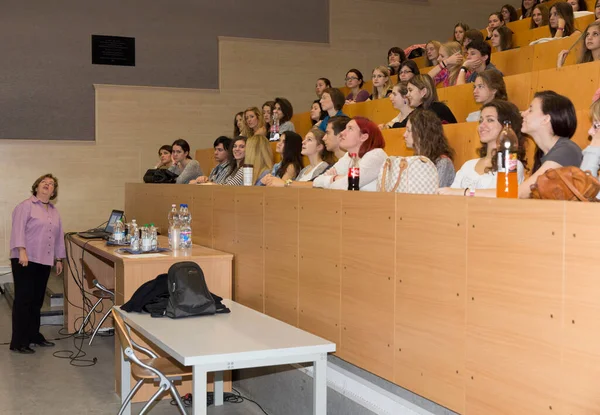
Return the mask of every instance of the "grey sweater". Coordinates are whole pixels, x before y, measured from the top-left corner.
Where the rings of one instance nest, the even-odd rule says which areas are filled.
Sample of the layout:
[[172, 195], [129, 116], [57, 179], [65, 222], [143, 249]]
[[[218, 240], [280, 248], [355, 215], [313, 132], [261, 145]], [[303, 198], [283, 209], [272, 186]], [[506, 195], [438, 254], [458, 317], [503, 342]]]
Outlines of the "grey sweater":
[[198, 161], [194, 160], [190, 160], [182, 171], [178, 166], [172, 165], [168, 170], [179, 175], [175, 182], [178, 184], [189, 184], [190, 181], [195, 179], [198, 177], [204, 175]]

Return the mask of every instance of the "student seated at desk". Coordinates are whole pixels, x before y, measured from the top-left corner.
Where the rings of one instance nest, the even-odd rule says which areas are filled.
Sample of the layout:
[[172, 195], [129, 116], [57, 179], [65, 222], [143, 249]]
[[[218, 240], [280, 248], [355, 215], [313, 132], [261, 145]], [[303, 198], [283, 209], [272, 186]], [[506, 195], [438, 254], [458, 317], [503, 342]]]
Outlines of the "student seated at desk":
[[553, 38], [559, 38], [571, 36], [571, 35], [580, 33], [580, 31], [576, 29], [574, 20], [573, 9], [567, 2], [558, 2], [551, 6], [549, 21], [550, 31]]
[[407, 148], [415, 150], [413, 154], [426, 157], [434, 163], [438, 171], [439, 187], [444, 187], [448, 186], [453, 182], [455, 175], [455, 169], [452, 161], [454, 153], [445, 136], [442, 124], [436, 114], [428, 110], [418, 109], [409, 115], [404, 137]]
[[265, 122], [261, 111], [256, 107], [250, 107], [245, 110], [244, 115], [244, 120], [243, 127], [241, 133], [242, 136], [249, 137], [256, 135], [265, 135], [267, 134]]
[[346, 74], [345, 81], [345, 85], [351, 91], [346, 97], [346, 104], [350, 104], [367, 101], [369, 99], [369, 95], [368, 91], [362, 89], [364, 83], [363, 74], [357, 69], [350, 69]]
[[310, 114], [311, 122], [313, 126], [323, 119], [327, 114], [327, 113], [323, 111], [321, 107], [320, 100], [316, 99], [318, 100], [313, 101], [312, 106], [311, 104]]
[[380, 129], [384, 129], [393, 128], [396, 123], [400, 124], [404, 121], [413, 110], [408, 103], [407, 95], [408, 91], [407, 88], [408, 82], [400, 82], [393, 87], [392, 92], [390, 96], [390, 100], [394, 108], [401, 112], [395, 117], [387, 123], [378, 125]]
[[482, 107], [478, 130], [479, 138], [482, 145], [478, 150], [479, 158], [466, 161], [457, 173], [450, 187], [443, 187], [438, 190], [438, 194], [447, 195], [485, 197], [496, 197], [496, 185], [498, 165], [497, 154], [497, 139], [503, 129], [504, 122], [509, 121], [518, 139], [519, 145], [517, 166], [518, 182], [522, 183], [524, 179], [525, 167], [527, 163], [526, 156], [525, 138], [521, 132], [522, 124], [522, 117], [517, 107], [510, 102], [499, 100], [493, 100]]
[[496, 52], [500, 52], [508, 50], [513, 49], [513, 42], [512, 38], [513, 34], [512, 30], [505, 26], [501, 26], [493, 30], [492, 35], [491, 42], [491, 46], [494, 47]]
[[349, 152], [343, 157], [331, 168], [313, 182], [314, 187], [321, 187], [329, 189], [348, 190], [348, 172], [352, 161], [349, 154], [356, 153], [359, 159], [360, 176], [359, 183], [360, 191], [375, 191], [378, 174], [388, 156], [383, 149], [385, 141], [377, 125], [364, 117], [354, 117], [340, 134], [340, 146]]
[[465, 38], [463, 42], [463, 49], [466, 50], [469, 44], [474, 41], [479, 41], [483, 42], [484, 40], [483, 34], [479, 30], [473, 29], [469, 29], [465, 34]]
[[[274, 111], [275, 105], [275, 101], [266, 101], [261, 108], [263, 117], [264, 118], [266, 131], [270, 131], [270, 127], [272, 126], [272, 116]], [[236, 136], [239, 135], [238, 133]]]
[[273, 113], [273, 117], [277, 117], [279, 121], [280, 125], [279, 130], [279, 134], [287, 131], [295, 131], [295, 127], [291, 120], [293, 116], [293, 107], [289, 100], [284, 98], [276, 97], [275, 101]]
[[319, 100], [320, 98], [321, 100], [322, 94], [327, 88], [332, 88], [331, 81], [327, 78], [319, 78], [316, 83], [315, 88], [315, 92]]
[[420, 70], [417, 65], [413, 60], [407, 60], [401, 64], [399, 73], [398, 74], [398, 82], [407, 82], [415, 76], [420, 74]]
[[507, 23], [516, 21], [519, 19], [518, 16], [517, 10], [513, 6], [509, 4], [505, 4], [501, 9], [502, 17], [503, 15], [503, 20]]
[[594, 7], [594, 15], [596, 20], [599, 20], [600, 18], [600, 0], [597, 0]]
[[[581, 40], [582, 42], [580, 55], [577, 61], [578, 64], [596, 61], [600, 60], [600, 21], [593, 22], [586, 28]], [[563, 50], [558, 54], [557, 67], [560, 68], [564, 65], [564, 62], [569, 52], [568, 50]]]
[[192, 180], [203, 175], [203, 173], [198, 161], [194, 160], [190, 157], [190, 147], [186, 140], [179, 139], [172, 143], [172, 157], [174, 163], [168, 170], [178, 175], [176, 182], [178, 184], [187, 184]]
[[244, 116], [244, 112], [243, 111], [237, 113], [234, 118], [234, 124], [233, 137], [235, 137], [240, 136], [242, 131], [244, 127], [244, 122], [243, 120]]
[[320, 102], [322, 110], [328, 114], [319, 122], [315, 126], [324, 131], [326, 130], [327, 124], [330, 118], [334, 116], [347, 116], [341, 111], [345, 103], [345, 98], [343, 94], [339, 89], [335, 88], [327, 88], [323, 93]]
[[404, 50], [398, 47], [392, 47], [388, 52], [388, 69], [391, 75], [397, 75], [399, 72], [400, 65], [407, 60], [406, 54], [405, 54]]
[[229, 167], [226, 175], [221, 184], [228, 186], [243, 186], [243, 166], [245, 159], [246, 137], [239, 136], [234, 139], [228, 153], [228, 163]]
[[249, 164], [253, 166], [253, 176], [252, 183], [256, 186], [263, 186], [261, 179], [265, 176], [270, 173], [273, 166], [273, 156], [270, 144], [267, 138], [261, 135], [256, 135], [247, 139], [246, 143], [244, 164]]
[[453, 40], [454, 41], [458, 43], [462, 46], [464, 46], [465, 33], [470, 29], [468, 25], [465, 23], [458, 22], [454, 27]]
[[[590, 108], [590, 113], [592, 120], [592, 124], [587, 134], [591, 137], [591, 142], [583, 151], [583, 159], [580, 168], [584, 171], [589, 171], [594, 177], [598, 178], [598, 173], [600, 166], [600, 100], [596, 100]], [[596, 197], [600, 199], [600, 195]]]
[[304, 187], [312, 187], [312, 181], [328, 169], [333, 162], [333, 154], [327, 150], [323, 140], [325, 133], [315, 127], [306, 134], [302, 144], [302, 155], [309, 159], [309, 165], [303, 168], [299, 173], [295, 179], [285, 179], [272, 175], [267, 175], [262, 180], [263, 184], [270, 187], [298, 187], [293, 184], [300, 184]]
[[217, 164], [212, 170], [208, 177], [206, 176], [198, 176], [195, 180], [191, 180], [189, 184], [200, 184], [210, 182], [218, 184], [222, 184], [225, 179], [228, 175], [230, 169], [229, 164], [229, 149], [230, 149], [232, 140], [229, 138], [224, 136], [220, 136], [213, 142], [214, 154], [214, 158]]
[[439, 64], [439, 50], [441, 46], [440, 42], [436, 40], [430, 40], [426, 45], [426, 65], [427, 67], [431, 66], [435, 66]]
[[534, 7], [532, 14], [531, 19], [530, 29], [533, 29], [548, 25], [549, 23], [549, 12], [548, 7], [544, 4], [539, 4]]
[[[477, 74], [477, 77], [474, 83], [473, 94], [475, 102], [481, 105], [485, 105], [493, 100], [500, 100], [507, 101], [508, 99], [505, 82], [502, 75], [497, 70], [488, 70]], [[481, 109], [469, 114], [466, 120], [468, 122], [480, 122]]]
[[155, 168], [156, 169], [168, 169], [172, 164], [172, 149], [171, 145], [162, 145], [158, 151], [159, 161]]
[[436, 86], [441, 86], [446, 87], [456, 85], [458, 75], [462, 65], [464, 58], [462, 54], [462, 46], [456, 42], [447, 42], [442, 45], [439, 50], [439, 64], [432, 68], [427, 74], [433, 79]]
[[[408, 82], [407, 89], [407, 93], [406, 97], [409, 105], [412, 109], [427, 109], [433, 111], [443, 123], [456, 123], [457, 121], [452, 112], [444, 103], [439, 102], [436, 88], [431, 78], [427, 75], [417, 75]], [[393, 128], [402, 128], [406, 126], [408, 118], [406, 118], [401, 122], [395, 123]]]
[[533, 9], [536, 5], [540, 3], [540, 0], [522, 0], [521, 9], [521, 15], [520, 19], [524, 19], [532, 16]]
[[492, 35], [493, 30], [497, 28], [497, 27], [504, 26], [505, 24], [503, 16], [501, 12], [495, 12], [491, 14], [490, 13], [488, 20], [488, 25], [486, 28], [487, 35], [485, 39], [486, 40], [490, 40]]
[[302, 139], [299, 134], [289, 131], [282, 134], [276, 145], [276, 151], [281, 157], [281, 161], [274, 165], [270, 174], [283, 180], [283, 181], [296, 179], [299, 172], [303, 169], [302, 148]]
[[463, 63], [458, 74], [456, 84], [459, 85], [474, 82], [478, 73], [481, 73], [486, 70], [492, 70], [497, 71], [501, 76], [502, 74], [491, 62], [491, 57], [492, 51], [489, 43], [482, 41], [471, 41], [467, 47], [467, 58]]
[[523, 119], [522, 132], [531, 136], [535, 142], [538, 148], [535, 155], [533, 170], [533, 174], [519, 186], [519, 198], [531, 198], [530, 186], [536, 182], [537, 178], [549, 169], [567, 166], [580, 166], [582, 161], [582, 152], [578, 145], [571, 141], [577, 127], [577, 119], [574, 105], [567, 97], [560, 95], [553, 91], [544, 91], [536, 93], [528, 109], [522, 113]]
[[390, 77], [390, 71], [387, 67], [383, 66], [379, 66], [374, 69], [372, 73], [373, 91], [371, 95], [369, 96], [369, 100], [375, 100], [380, 99], [387, 98], [391, 92], [392, 85]]
[[572, 6], [573, 12], [580, 12], [587, 11], [587, 7], [586, 2], [585, 0], [567, 0], [567, 3]]

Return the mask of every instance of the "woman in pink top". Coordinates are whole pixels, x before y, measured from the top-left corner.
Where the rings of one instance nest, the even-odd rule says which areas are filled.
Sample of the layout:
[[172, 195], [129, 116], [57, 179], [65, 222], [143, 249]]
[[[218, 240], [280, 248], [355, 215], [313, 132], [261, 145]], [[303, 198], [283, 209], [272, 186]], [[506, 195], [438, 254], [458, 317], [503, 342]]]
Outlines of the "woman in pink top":
[[52, 266], [56, 264], [56, 273], [61, 274], [63, 269], [62, 260], [66, 256], [61, 219], [57, 209], [50, 201], [57, 197], [58, 181], [52, 174], [46, 174], [36, 180], [31, 189], [33, 196], [18, 204], [12, 213], [12, 228], [10, 242], [10, 254], [15, 293], [12, 314], [12, 336], [10, 349], [18, 353], [27, 354], [35, 353], [30, 344], [43, 347], [52, 347], [54, 343], [47, 341], [40, 332], [40, 311], [43, 304], [47, 283]]

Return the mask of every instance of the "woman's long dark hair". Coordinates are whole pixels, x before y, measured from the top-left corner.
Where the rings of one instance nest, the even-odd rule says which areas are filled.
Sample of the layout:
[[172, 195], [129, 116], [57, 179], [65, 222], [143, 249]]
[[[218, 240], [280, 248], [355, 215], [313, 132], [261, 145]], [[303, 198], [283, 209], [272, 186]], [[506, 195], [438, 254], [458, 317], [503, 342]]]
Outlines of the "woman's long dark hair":
[[540, 0], [535, 0], [535, 2], [531, 8], [530, 10], [526, 10], [524, 6], [524, 0], [522, 0], [521, 9], [521, 14], [523, 19], [529, 17], [531, 17], [531, 13], [533, 12], [533, 8], [538, 4], [540, 4]]
[[[490, 102], [482, 106], [481, 110], [491, 107], [496, 109], [498, 122], [503, 126], [506, 121], [511, 122], [511, 127], [514, 131], [518, 140], [518, 145], [517, 158], [523, 165], [525, 169], [529, 170], [527, 166], [526, 149], [526, 139], [521, 130], [523, 120], [519, 110], [514, 103], [503, 100], [495, 99]], [[497, 150], [493, 150], [491, 158], [492, 166], [485, 169], [485, 173], [492, 172], [496, 172], [498, 169]], [[487, 157], [487, 145], [483, 145], [478, 149], [478, 153], [481, 158]]]
[[[552, 5], [550, 9], [551, 14], [552, 8], [556, 8], [557, 15], [565, 20], [565, 25], [563, 33], [563, 37], [567, 37], [571, 35], [576, 29], [575, 25], [574, 18], [573, 10], [571, 5], [565, 2], [559, 2]], [[557, 29], [550, 26], [550, 30], [553, 37], [555, 36]]]
[[302, 137], [297, 133], [290, 131], [284, 132], [285, 138], [284, 148], [283, 152], [281, 165], [275, 173], [276, 177], [282, 178], [290, 164], [294, 167], [296, 177], [303, 167], [303, 161], [301, 152], [302, 150]]
[[454, 156], [454, 151], [448, 142], [445, 136], [441, 120], [433, 111], [424, 109], [415, 109], [409, 116], [413, 133], [415, 152], [430, 159], [435, 164], [443, 155], [453, 160]]
[[243, 164], [243, 160], [238, 164], [233, 155], [233, 148], [236, 142], [241, 141], [246, 142], [246, 138], [242, 136], [236, 136], [231, 142], [230, 146], [227, 150], [228, 171], [225, 178], [229, 178], [231, 176], [235, 176], [235, 175], [244, 163]]

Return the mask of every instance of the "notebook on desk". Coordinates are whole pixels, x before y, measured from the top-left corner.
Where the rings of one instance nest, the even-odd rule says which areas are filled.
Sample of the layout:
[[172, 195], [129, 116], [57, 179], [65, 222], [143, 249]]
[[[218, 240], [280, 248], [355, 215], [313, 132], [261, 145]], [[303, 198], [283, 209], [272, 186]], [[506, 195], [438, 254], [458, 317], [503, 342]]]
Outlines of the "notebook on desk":
[[77, 235], [85, 239], [100, 239], [109, 237], [113, 233], [114, 227], [117, 221], [122, 219], [124, 212], [119, 210], [113, 210], [106, 225], [105, 229], [96, 229], [84, 232], [77, 233], [79, 234]]

